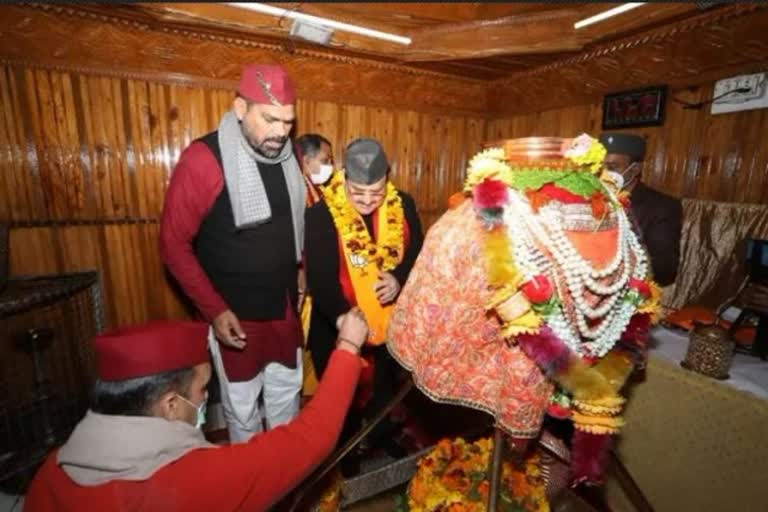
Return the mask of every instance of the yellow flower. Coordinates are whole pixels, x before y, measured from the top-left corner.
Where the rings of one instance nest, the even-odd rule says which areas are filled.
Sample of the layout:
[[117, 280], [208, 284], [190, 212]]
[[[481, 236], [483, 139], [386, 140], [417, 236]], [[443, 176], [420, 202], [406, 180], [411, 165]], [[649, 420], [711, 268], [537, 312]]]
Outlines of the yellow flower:
[[651, 293], [649, 297], [638, 309], [638, 313], [650, 315], [651, 321], [654, 324], [658, 322], [660, 316], [662, 291], [658, 284], [653, 281], [649, 281], [649, 286]]
[[401, 261], [404, 249], [404, 213], [400, 196], [397, 190], [391, 182], [387, 183], [385, 201], [387, 205], [386, 230], [386, 235], [374, 243], [360, 216], [348, 200], [344, 187], [344, 172], [335, 172], [329, 184], [323, 187], [324, 198], [339, 233], [345, 246], [353, 252], [364, 254], [372, 261], [376, 262], [380, 270], [389, 271], [395, 268]]
[[470, 162], [464, 189], [467, 192], [471, 192], [473, 188], [488, 178], [499, 180], [511, 186], [512, 182], [512, 171], [505, 159], [505, 154], [503, 149], [497, 148], [493, 148], [481, 152], [473, 157]]
[[541, 316], [532, 310], [529, 310], [527, 313], [511, 321], [505, 322], [502, 329], [502, 335], [506, 338], [511, 338], [523, 334], [533, 334], [538, 332], [543, 322]]
[[[483, 438], [471, 444], [460, 438], [452, 440], [443, 440], [428, 454], [419, 461], [418, 470], [410, 484], [408, 492], [408, 501], [411, 512], [484, 512], [489, 489], [489, 484], [486, 474], [491, 455], [492, 445], [492, 438]], [[518, 507], [533, 512], [549, 512], [549, 507], [546, 498], [544, 481], [540, 468], [540, 458], [538, 453], [534, 453], [518, 468], [505, 461], [502, 467], [502, 492], [518, 501]], [[449, 472], [463, 474], [469, 485], [457, 487], [447, 488], [445, 483], [455, 481], [458, 477]], [[473, 480], [473, 476], [480, 475], [484, 478], [480, 481]]]
[[597, 140], [586, 134], [583, 134], [569, 141], [568, 147], [563, 152], [565, 157], [580, 166], [588, 166], [591, 172], [595, 173], [600, 171], [607, 152], [606, 148]]

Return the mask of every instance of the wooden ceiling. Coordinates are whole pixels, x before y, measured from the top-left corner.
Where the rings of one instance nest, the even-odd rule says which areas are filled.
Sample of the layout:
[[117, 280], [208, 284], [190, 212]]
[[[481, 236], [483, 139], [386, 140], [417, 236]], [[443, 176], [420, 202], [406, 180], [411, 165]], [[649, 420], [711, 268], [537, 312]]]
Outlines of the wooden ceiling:
[[[397, 62], [415, 68], [486, 80], [496, 79], [551, 63], [587, 51], [595, 45], [609, 42], [696, 15], [706, 7], [716, 10], [721, 2], [651, 3], [579, 30], [573, 28], [574, 22], [621, 4], [617, 3], [306, 3], [275, 3], [270, 5], [411, 37], [413, 42], [407, 46], [336, 31], [328, 46], [345, 55], [354, 55], [390, 62]], [[112, 12], [140, 11], [146, 18], [167, 24], [192, 25], [198, 30], [277, 40], [291, 47], [311, 48], [316, 45], [289, 36], [292, 21], [223, 4], [185, 3], [146, 3], [127, 5]]]

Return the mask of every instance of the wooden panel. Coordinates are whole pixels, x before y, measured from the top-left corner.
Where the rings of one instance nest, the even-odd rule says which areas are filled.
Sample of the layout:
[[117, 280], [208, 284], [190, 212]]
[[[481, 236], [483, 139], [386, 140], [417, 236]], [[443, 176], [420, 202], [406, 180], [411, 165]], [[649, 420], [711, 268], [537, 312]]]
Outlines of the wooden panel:
[[10, 230], [10, 268], [12, 274], [42, 274], [95, 269], [100, 270], [105, 311], [109, 325], [124, 325], [159, 318], [182, 318], [188, 315], [165, 276], [165, 272], [159, 258], [157, 236], [160, 227], [155, 223], [115, 224], [99, 223], [91, 225], [75, 225], [17, 228]]
[[[11, 274], [33, 274], [98, 269], [102, 275], [106, 311], [110, 325], [123, 325], [158, 318], [179, 318], [188, 313], [166, 275], [159, 257], [157, 240], [164, 193], [174, 165], [189, 142], [215, 128], [232, 101], [232, 93], [224, 89], [152, 81], [21, 65], [2, 65], [0, 75], [0, 218], [12, 221], [10, 261]], [[339, 163], [343, 146], [360, 135], [379, 138], [392, 162], [394, 182], [413, 195], [427, 227], [441, 214], [448, 196], [461, 187], [468, 157], [479, 149], [485, 133], [485, 119], [475, 116], [441, 116], [429, 113], [302, 99], [297, 103], [298, 133], [320, 132], [331, 140]]]
[[255, 62], [284, 64], [296, 81], [299, 96], [304, 99], [334, 101], [340, 98], [355, 104], [416, 109], [420, 111], [484, 113], [487, 102], [485, 83], [479, 80], [446, 75], [373, 60], [356, 58], [325, 49], [307, 50], [307, 45], [266, 42], [247, 33], [179, 26], [148, 19], [131, 19], [124, 16], [111, 15], [94, 13], [95, 6], [79, 9], [53, 5], [20, 6], [8, 5], [0, 7], [0, 59], [22, 63], [44, 63], [69, 69], [76, 65], [81, 70], [94, 69], [119, 78], [138, 78], [146, 80], [207, 85], [211, 88], [234, 90], [243, 65]]
[[[647, 184], [676, 196], [720, 201], [768, 204], [768, 146], [765, 142], [768, 131], [768, 109], [755, 110], [730, 114], [710, 115], [708, 105], [699, 110], [687, 110], [678, 102], [668, 101], [666, 122], [663, 126], [624, 131], [646, 135], [648, 143], [647, 155], [644, 165], [644, 179]], [[602, 101], [504, 118], [488, 122], [488, 139], [534, 136], [573, 136], [585, 132], [595, 135], [601, 132], [602, 112]], [[685, 102], [694, 103], [712, 98], [714, 84], [700, 87], [669, 91], [671, 96]]]
[[765, 28], [768, 24], [768, 6], [763, 3], [735, 3], [728, 6], [698, 15], [675, 24], [648, 31], [633, 37], [601, 45], [576, 56], [515, 74], [493, 83], [489, 110], [514, 114], [589, 102], [606, 93], [662, 83], [675, 87], [705, 84], [726, 75], [762, 71], [768, 64], [768, 40], [765, 36]]
[[496, 19], [447, 24], [415, 30], [411, 33], [412, 43], [403, 54], [401, 58], [409, 62], [423, 62], [495, 56], [496, 55], [546, 53], [578, 50], [583, 47], [572, 24], [579, 18], [576, 11], [560, 9], [531, 14], [506, 17]]

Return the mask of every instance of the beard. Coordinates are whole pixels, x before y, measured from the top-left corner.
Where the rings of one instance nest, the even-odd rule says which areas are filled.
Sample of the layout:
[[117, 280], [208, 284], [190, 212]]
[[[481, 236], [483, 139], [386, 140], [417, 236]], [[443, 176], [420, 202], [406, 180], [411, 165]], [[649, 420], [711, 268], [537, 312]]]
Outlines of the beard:
[[277, 157], [282, 151], [289, 137], [269, 137], [259, 141], [249, 132], [245, 124], [241, 122], [241, 130], [245, 139], [254, 151], [264, 157], [271, 159]]

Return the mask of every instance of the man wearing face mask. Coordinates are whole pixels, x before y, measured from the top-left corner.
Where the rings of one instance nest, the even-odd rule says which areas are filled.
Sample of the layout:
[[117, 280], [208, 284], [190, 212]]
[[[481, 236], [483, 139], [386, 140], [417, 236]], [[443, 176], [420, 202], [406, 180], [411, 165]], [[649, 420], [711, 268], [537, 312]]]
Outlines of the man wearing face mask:
[[314, 399], [294, 421], [241, 444], [220, 447], [206, 442], [200, 427], [205, 419], [206, 389], [211, 373], [207, 344], [207, 325], [198, 322], [162, 321], [117, 330], [97, 336], [95, 343], [97, 374], [92, 405], [64, 445], [52, 453], [35, 476], [26, 495], [25, 512], [113, 511], [172, 512], [212, 511], [265, 511], [310, 473], [332, 451], [352, 399], [361, 368], [359, 349], [367, 337], [366, 319], [357, 308], [342, 318], [339, 336], [325, 376]]
[[206, 321], [211, 323], [209, 344], [221, 390], [224, 414], [231, 442], [242, 442], [263, 430], [263, 420], [268, 430], [288, 421], [298, 413], [302, 378], [302, 336], [298, 313], [298, 270], [303, 251], [304, 215], [307, 191], [289, 136], [295, 120], [295, 86], [281, 65], [251, 65], [244, 68], [232, 109], [224, 115], [217, 130], [193, 142], [182, 154], [174, 170], [166, 196], [161, 224], [160, 245], [163, 261]]
[[680, 200], [646, 186], [642, 181], [642, 167], [646, 149], [645, 140], [640, 136], [621, 133], [605, 133], [600, 136], [600, 141], [606, 148], [608, 153], [605, 159], [605, 170], [620, 174], [623, 180], [622, 188], [630, 193], [631, 211], [639, 226], [644, 243], [648, 251], [655, 281], [664, 287], [673, 284], [676, 278], [680, 256], [680, 244], [682, 225], [682, 205]]
[[[321, 200], [321, 188], [330, 178], [333, 173], [333, 159], [331, 142], [321, 135], [313, 133], [308, 133], [297, 138], [295, 142], [298, 155], [307, 189], [307, 209]], [[306, 275], [304, 267], [299, 269], [299, 293], [301, 321], [304, 335], [305, 343], [307, 343], [311, 319], [312, 303], [312, 297], [307, 294]], [[303, 396], [308, 397], [314, 394], [317, 384], [317, 377], [310, 351], [305, 347], [303, 362], [304, 373]]]
[[308, 133], [301, 136], [296, 139], [296, 144], [300, 157], [300, 161], [303, 174], [307, 187], [307, 206], [311, 207], [320, 200], [321, 195], [320, 187], [326, 183], [330, 178], [333, 172], [333, 157], [331, 144], [326, 138], [321, 135], [312, 133]]
[[[370, 327], [369, 338], [363, 354], [369, 365], [362, 381], [356, 402], [357, 411], [350, 413], [343, 438], [357, 431], [364, 418], [371, 419], [394, 395], [398, 365], [391, 357], [384, 344], [393, 305], [413, 266], [423, 243], [421, 223], [413, 199], [407, 194], [397, 190], [388, 178], [389, 164], [383, 149], [375, 139], [363, 138], [351, 142], [344, 153], [344, 173], [337, 173], [323, 190], [323, 200], [308, 210], [306, 218], [306, 263], [308, 287], [314, 301], [308, 342], [316, 369], [321, 376], [326, 370], [336, 331], [337, 318], [356, 305], [365, 312]], [[371, 447], [392, 437], [392, 426], [385, 422], [369, 436]], [[356, 464], [352, 463], [341, 468], [349, 475], [354, 473]], [[384, 444], [383, 448], [393, 451], [400, 447]]]

